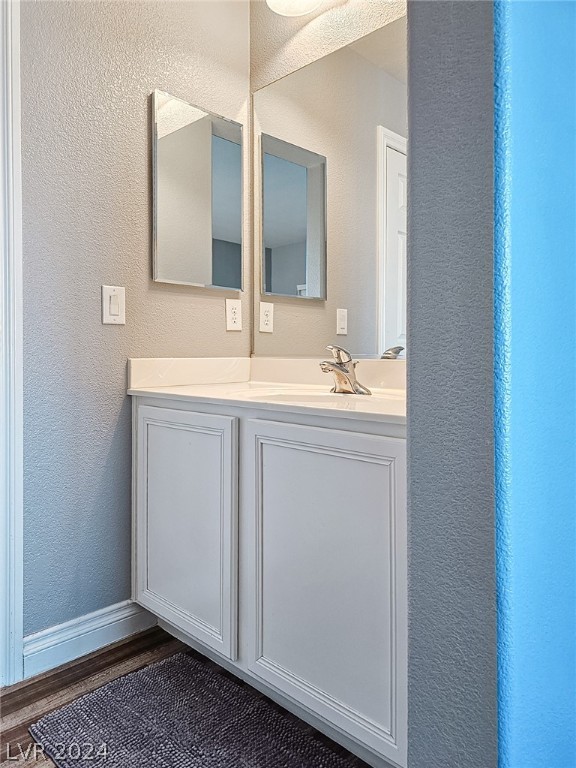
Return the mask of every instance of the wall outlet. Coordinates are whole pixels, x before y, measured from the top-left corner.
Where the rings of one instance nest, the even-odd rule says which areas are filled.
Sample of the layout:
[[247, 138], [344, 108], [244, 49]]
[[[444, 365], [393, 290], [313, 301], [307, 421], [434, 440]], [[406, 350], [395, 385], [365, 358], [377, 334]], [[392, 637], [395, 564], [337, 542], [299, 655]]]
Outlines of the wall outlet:
[[242, 309], [241, 300], [231, 299], [226, 299], [226, 331], [242, 331]]
[[259, 330], [263, 333], [273, 333], [274, 309], [274, 303], [262, 302], [260, 304], [260, 317]]
[[125, 324], [125, 287], [120, 287], [103, 285], [101, 294], [102, 300], [102, 324]]
[[336, 335], [347, 335], [347, 309], [337, 309], [337, 326]]

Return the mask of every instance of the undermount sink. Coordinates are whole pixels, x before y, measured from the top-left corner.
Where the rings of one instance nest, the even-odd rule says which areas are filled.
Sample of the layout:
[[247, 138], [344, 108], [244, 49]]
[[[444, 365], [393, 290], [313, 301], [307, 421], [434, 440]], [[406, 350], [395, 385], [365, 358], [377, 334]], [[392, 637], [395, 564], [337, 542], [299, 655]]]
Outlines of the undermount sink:
[[371, 396], [351, 394], [344, 394], [308, 389], [295, 390], [288, 388], [283, 391], [251, 391], [246, 393], [246, 399], [265, 402], [290, 403], [307, 403], [320, 406], [324, 404], [329, 406], [342, 405], [346, 402], [355, 403], [359, 401], [364, 402], [372, 397], [391, 399], [404, 399], [404, 394], [397, 391], [382, 390], [374, 392]]
[[333, 393], [309, 392], [295, 392], [287, 391], [285, 392], [277, 392], [265, 394], [259, 393], [251, 393], [247, 395], [248, 399], [260, 401], [284, 403], [296, 402], [301, 403], [307, 402], [317, 404], [328, 403], [332, 404], [334, 398], [338, 398], [349, 397], [356, 398], [361, 396], [355, 395], [338, 395]]

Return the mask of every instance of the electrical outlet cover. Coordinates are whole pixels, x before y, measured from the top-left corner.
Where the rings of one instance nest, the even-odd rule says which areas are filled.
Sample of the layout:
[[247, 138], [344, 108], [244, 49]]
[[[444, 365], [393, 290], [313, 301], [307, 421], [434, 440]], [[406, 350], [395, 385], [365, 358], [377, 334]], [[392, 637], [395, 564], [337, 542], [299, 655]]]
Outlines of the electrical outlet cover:
[[232, 299], [226, 299], [226, 327], [227, 331], [242, 331], [242, 305], [240, 300]]
[[259, 330], [263, 333], [273, 333], [274, 313], [274, 304], [267, 302], [260, 302], [260, 315]]

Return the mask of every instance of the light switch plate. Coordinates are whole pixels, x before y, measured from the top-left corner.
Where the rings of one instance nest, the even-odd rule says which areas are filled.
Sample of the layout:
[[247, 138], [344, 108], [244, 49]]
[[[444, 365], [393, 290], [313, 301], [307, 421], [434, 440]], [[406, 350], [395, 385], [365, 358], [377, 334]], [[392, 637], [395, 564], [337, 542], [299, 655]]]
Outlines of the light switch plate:
[[125, 288], [123, 287], [102, 285], [102, 324], [125, 324]]
[[337, 309], [337, 335], [347, 335], [347, 309]]
[[259, 330], [263, 333], [273, 333], [274, 311], [274, 304], [267, 302], [260, 302], [260, 315]]
[[227, 331], [242, 331], [242, 307], [241, 300], [231, 299], [226, 299], [226, 327]]

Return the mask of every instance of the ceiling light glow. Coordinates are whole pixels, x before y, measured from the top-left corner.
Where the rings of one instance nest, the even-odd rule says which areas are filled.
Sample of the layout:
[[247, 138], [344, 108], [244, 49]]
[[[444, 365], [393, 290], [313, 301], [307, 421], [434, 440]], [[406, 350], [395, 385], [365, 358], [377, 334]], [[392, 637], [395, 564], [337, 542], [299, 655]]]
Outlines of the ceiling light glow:
[[317, 9], [323, 0], [266, 0], [268, 7], [275, 13], [280, 15], [294, 17], [306, 15]]

